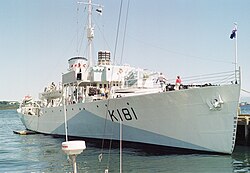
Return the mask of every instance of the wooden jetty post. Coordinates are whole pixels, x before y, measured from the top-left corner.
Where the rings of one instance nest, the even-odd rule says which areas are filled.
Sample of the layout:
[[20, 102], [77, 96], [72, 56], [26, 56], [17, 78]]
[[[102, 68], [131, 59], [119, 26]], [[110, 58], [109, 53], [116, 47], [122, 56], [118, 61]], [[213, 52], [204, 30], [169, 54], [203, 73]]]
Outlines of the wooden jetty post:
[[249, 124], [250, 118], [250, 114], [239, 114], [238, 117], [238, 123], [236, 139], [237, 139], [236, 143], [245, 145], [249, 145], [250, 143], [249, 138], [250, 140], [249, 136], [250, 122]]

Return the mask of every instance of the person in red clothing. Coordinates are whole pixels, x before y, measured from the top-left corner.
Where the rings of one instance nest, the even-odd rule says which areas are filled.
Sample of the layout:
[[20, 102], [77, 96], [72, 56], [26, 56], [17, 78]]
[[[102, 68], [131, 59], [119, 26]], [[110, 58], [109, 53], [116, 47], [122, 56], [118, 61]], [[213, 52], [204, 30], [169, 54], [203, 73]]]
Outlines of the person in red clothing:
[[180, 76], [177, 76], [175, 84], [175, 90], [179, 90], [180, 88], [181, 83], [181, 79]]

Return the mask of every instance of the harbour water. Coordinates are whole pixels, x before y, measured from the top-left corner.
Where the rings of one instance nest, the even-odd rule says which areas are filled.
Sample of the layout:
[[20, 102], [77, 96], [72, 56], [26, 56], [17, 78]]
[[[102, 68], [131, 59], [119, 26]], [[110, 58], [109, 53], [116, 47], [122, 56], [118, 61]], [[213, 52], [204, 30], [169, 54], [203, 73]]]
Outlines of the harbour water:
[[[61, 150], [61, 143], [65, 140], [62, 138], [57, 138], [47, 135], [40, 134], [30, 135], [18, 135], [13, 133], [13, 130], [23, 130], [25, 129], [18, 117], [18, 115], [15, 110], [1, 110], [0, 114], [0, 173], [65, 173], [72, 172], [72, 166], [68, 161], [66, 156]], [[230, 155], [191, 154], [164, 154], [129, 148], [123, 149], [123, 173], [153, 173], [157, 172], [164, 173], [216, 173], [245, 172], [250, 172], [250, 146], [236, 146], [234, 153]], [[90, 173], [103, 172], [108, 165], [110, 173], [114, 173], [119, 172], [119, 149], [110, 149], [110, 157], [108, 157], [109, 149], [104, 149], [102, 162], [98, 162], [98, 156], [101, 152], [101, 148], [96, 147], [93, 145], [87, 145], [87, 149], [82, 154], [77, 157], [78, 172], [83, 173]]]

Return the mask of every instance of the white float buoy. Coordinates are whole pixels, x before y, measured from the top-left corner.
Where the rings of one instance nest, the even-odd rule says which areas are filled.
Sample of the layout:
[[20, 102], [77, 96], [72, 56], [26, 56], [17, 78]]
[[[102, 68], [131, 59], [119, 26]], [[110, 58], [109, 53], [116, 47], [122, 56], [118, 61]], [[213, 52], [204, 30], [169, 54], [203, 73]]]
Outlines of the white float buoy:
[[77, 173], [76, 159], [77, 155], [82, 153], [86, 148], [86, 146], [85, 141], [65, 141], [67, 142], [62, 142], [62, 149], [66, 155], [67, 154], [69, 156], [73, 163], [73, 165], [74, 173]]

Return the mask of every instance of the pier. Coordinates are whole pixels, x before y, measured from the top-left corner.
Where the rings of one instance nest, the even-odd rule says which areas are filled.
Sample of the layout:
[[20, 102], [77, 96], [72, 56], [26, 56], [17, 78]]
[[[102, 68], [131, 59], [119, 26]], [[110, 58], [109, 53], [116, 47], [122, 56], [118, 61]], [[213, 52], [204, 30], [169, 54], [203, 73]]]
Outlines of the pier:
[[239, 114], [238, 116], [237, 131], [236, 140], [236, 144], [241, 145], [250, 145], [250, 114]]

